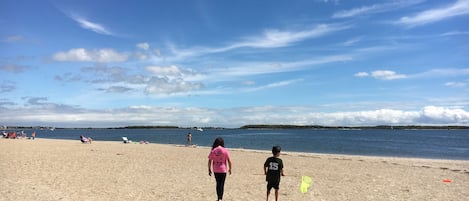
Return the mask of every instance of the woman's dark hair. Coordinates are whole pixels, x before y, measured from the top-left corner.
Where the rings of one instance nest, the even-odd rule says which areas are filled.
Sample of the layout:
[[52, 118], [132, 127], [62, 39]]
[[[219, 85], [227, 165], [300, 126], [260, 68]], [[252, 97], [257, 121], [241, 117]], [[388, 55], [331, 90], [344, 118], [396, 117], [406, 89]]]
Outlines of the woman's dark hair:
[[212, 150], [217, 147], [220, 146], [224, 147], [224, 139], [220, 137], [219, 137], [217, 138], [216, 138], [212, 146]]

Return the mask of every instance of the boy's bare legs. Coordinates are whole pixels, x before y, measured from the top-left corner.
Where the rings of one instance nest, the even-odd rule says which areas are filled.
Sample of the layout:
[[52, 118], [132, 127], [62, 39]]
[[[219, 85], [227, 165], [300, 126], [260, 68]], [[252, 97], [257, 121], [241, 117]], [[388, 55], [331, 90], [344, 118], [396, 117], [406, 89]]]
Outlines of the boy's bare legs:
[[[278, 196], [279, 190], [277, 189], [275, 189], [275, 201], [278, 201]], [[270, 191], [267, 191], [266, 201], [270, 201], [269, 200]]]

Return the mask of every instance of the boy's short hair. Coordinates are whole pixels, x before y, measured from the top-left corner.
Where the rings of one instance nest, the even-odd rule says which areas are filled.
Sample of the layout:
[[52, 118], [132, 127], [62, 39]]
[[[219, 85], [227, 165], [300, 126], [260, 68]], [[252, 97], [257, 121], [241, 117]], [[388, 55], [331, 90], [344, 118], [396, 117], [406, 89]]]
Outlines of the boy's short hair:
[[273, 146], [272, 149], [272, 154], [275, 155], [279, 153], [280, 153], [281, 149], [281, 147], [279, 146]]

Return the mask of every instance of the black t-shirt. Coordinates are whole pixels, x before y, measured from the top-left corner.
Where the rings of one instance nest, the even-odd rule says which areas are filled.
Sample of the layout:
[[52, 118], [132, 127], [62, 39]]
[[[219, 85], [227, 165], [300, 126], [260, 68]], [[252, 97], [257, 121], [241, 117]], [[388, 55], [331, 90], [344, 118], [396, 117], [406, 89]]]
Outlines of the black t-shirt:
[[283, 163], [281, 159], [276, 157], [270, 157], [265, 161], [264, 166], [268, 168], [267, 170], [266, 181], [271, 182], [280, 182], [281, 172], [281, 171], [283, 168]]

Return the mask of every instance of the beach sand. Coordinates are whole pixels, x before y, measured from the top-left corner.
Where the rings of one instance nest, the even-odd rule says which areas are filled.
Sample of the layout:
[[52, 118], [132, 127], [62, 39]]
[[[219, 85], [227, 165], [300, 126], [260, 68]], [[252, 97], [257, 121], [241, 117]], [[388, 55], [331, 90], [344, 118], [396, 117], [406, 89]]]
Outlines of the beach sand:
[[[0, 139], [0, 200], [46, 200], [99, 201], [104, 200], [161, 201], [170, 200], [211, 201], [216, 200], [215, 179], [207, 175], [207, 157], [210, 150], [208, 147], [188, 147], [173, 145], [149, 144], [126, 144], [119, 142], [107, 142], [95, 141], [91, 144], [83, 144], [78, 140], [62, 140], [40, 139], [33, 140], [17, 139]], [[281, 156], [284, 163], [286, 176], [282, 178], [280, 186], [280, 200], [300, 201], [323, 200], [328, 201], [363, 200], [397, 200], [434, 201], [451, 200], [469, 200], [469, 160], [440, 160], [376, 157], [294, 153], [284, 149]], [[271, 152], [237, 149], [230, 149], [233, 163], [233, 174], [226, 179], [224, 201], [257, 201], [265, 200], [266, 183], [262, 168], [266, 158], [271, 156]], [[299, 190], [302, 175], [310, 176], [313, 180], [312, 185], [304, 195]], [[272, 193], [271, 200], [275, 200]]]

